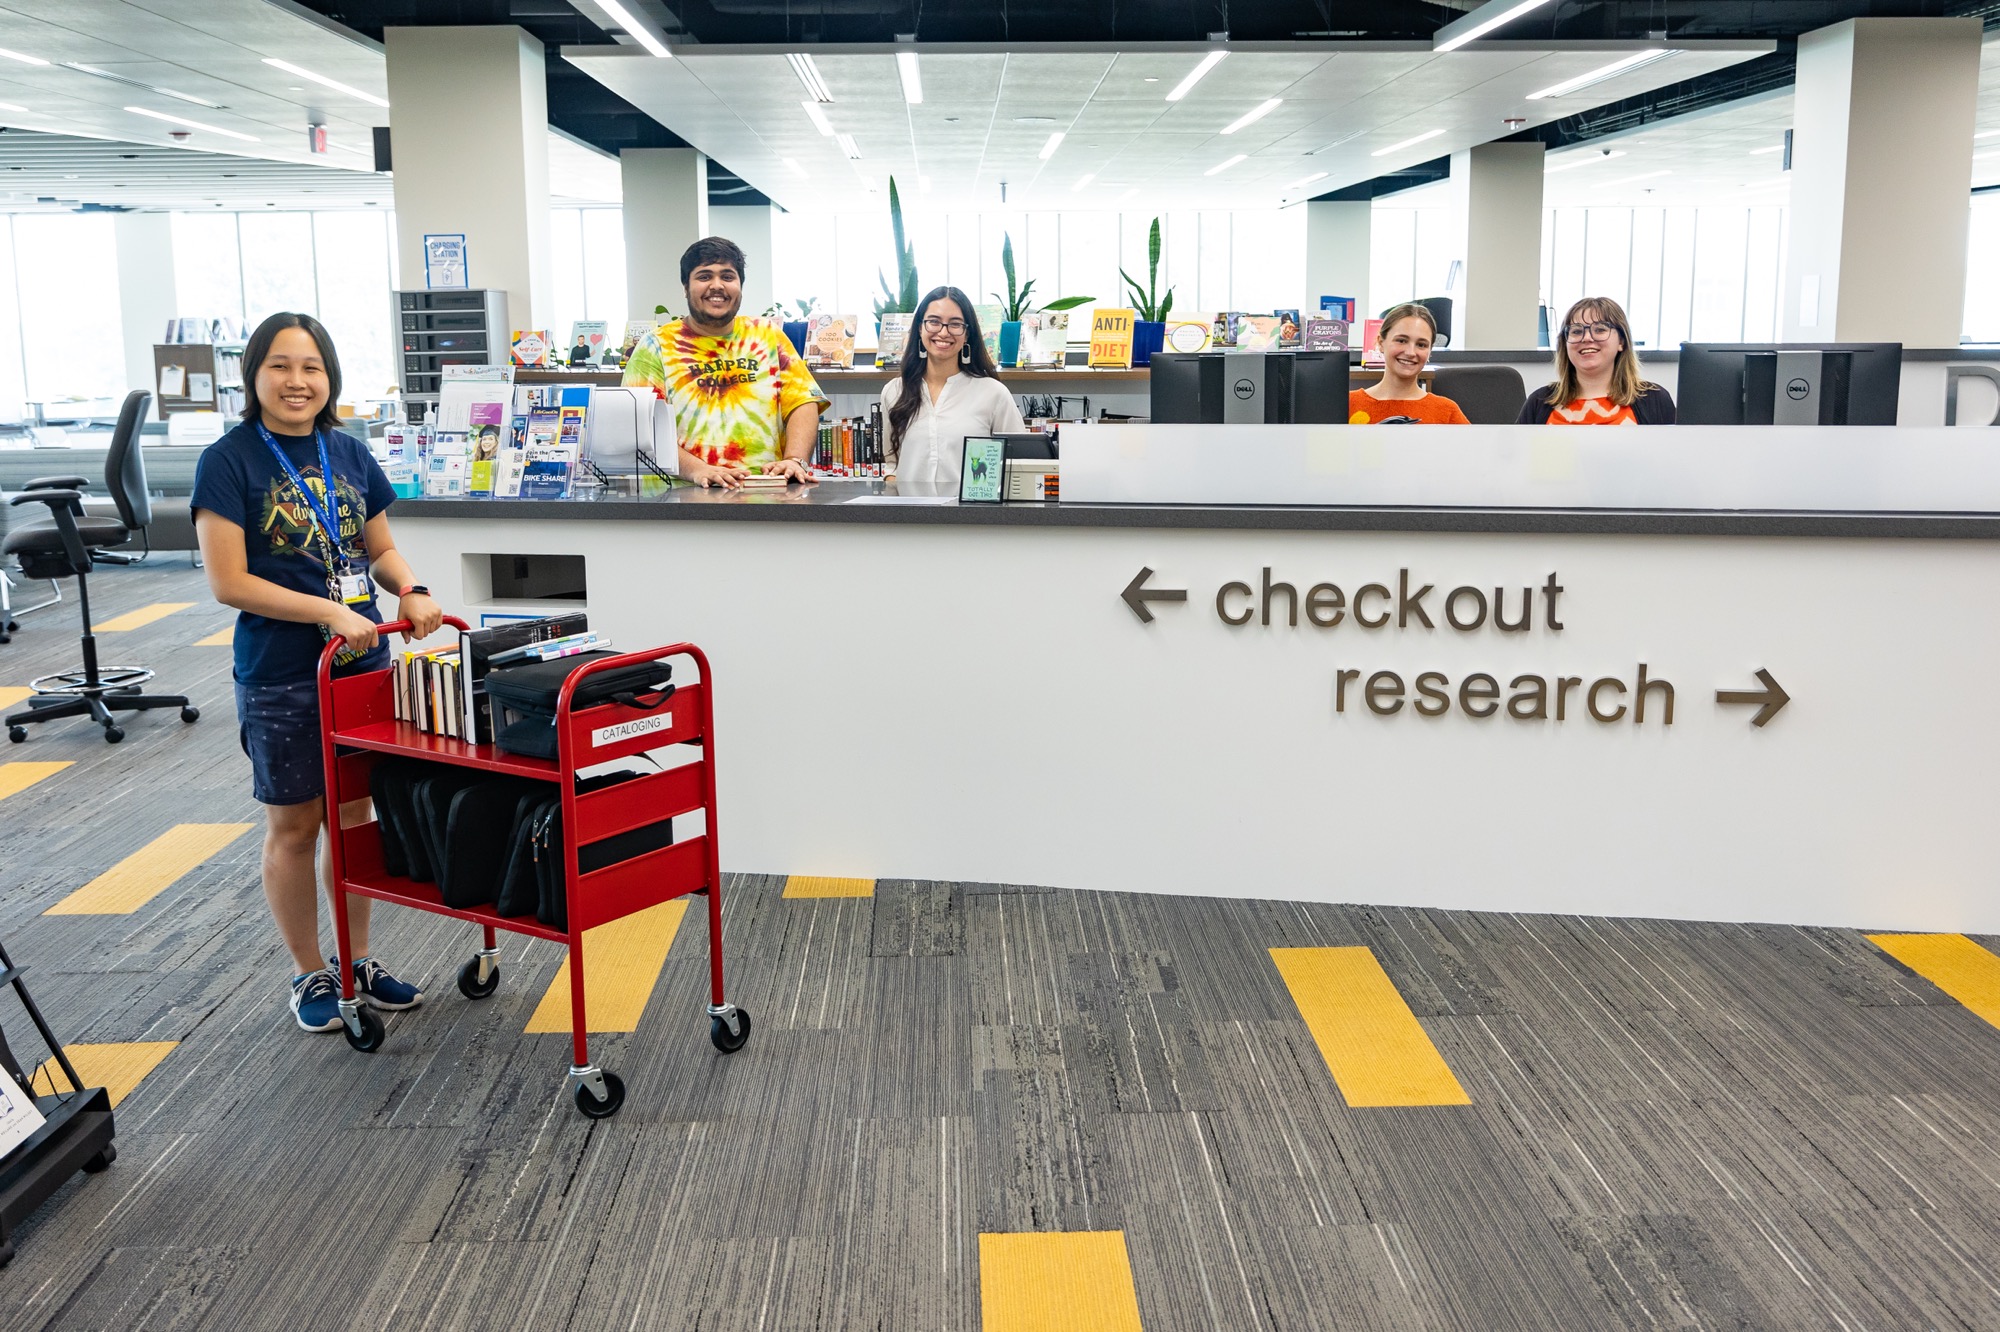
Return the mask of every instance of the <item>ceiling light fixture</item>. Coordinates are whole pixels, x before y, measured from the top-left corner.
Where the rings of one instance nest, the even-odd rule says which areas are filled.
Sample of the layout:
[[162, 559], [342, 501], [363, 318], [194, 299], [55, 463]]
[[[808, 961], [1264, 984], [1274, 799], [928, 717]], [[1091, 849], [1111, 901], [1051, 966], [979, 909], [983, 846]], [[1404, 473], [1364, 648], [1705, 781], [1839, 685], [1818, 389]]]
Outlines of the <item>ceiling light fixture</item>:
[[1755, 156], [1766, 155], [1773, 153], [1782, 152], [1786, 146], [1781, 142], [1780, 144], [1772, 145], [1749, 151], [1749, 155]]
[[1983, 140], [1996, 137], [2000, 137], [2000, 129], [1995, 129], [1976, 133], [1973, 137], [1975, 141]]
[[915, 105], [923, 103], [923, 97], [917, 53], [910, 51], [897, 52], [897, 61], [904, 97], [907, 104]]
[[1575, 169], [1582, 166], [1626, 156], [1625, 150], [1612, 150], [1607, 152], [1588, 151], [1570, 155], [1545, 169], [1545, 174], [1554, 174]]
[[0, 111], [11, 112], [23, 114], [28, 114], [28, 109], [22, 106], [5, 102], [0, 102]]
[[1053, 132], [1038, 154], [1040, 160], [1046, 161], [1053, 155], [1065, 137], [1064, 131]]
[[36, 66], [47, 66], [50, 62], [42, 58], [6, 49], [0, 48], [0, 57], [21, 63]]
[[1203, 175], [1212, 177], [1247, 159], [1247, 154], [1237, 154], [1207, 170]]
[[1281, 105], [1283, 99], [1272, 98], [1246, 113], [1220, 131], [1221, 135], [1230, 135], [1261, 119]]
[[1591, 188], [1598, 190], [1625, 186], [1646, 180], [1667, 176], [1673, 173], [1669, 170], [1664, 169], [1646, 173], [1612, 182], [1603, 182]]
[[822, 135], [829, 137], [833, 136], [835, 132], [829, 120], [818, 104], [812, 101], [803, 101], [799, 104]]
[[185, 118], [144, 108], [128, 105], [125, 110], [131, 113], [163, 121], [168, 122], [246, 142], [261, 142], [256, 137]]
[[851, 160], [860, 160], [861, 153], [856, 142], [851, 134], [842, 133], [835, 136], [838, 143], [845, 155]]
[[831, 104], [834, 99], [809, 54], [801, 53], [788, 53], [786, 58], [813, 101]]
[[135, 88], [147, 91], [211, 109], [223, 109], [220, 104], [193, 95], [154, 85], [105, 70], [74, 62], [60, 62], [62, 67]]
[[614, 22], [651, 54], [659, 58], [670, 58], [671, 52], [651, 29], [650, 25], [633, 16], [618, 0], [596, 0], [597, 5]]
[[1096, 173], [1087, 173], [1079, 179], [1072, 187], [1072, 192], [1080, 191], [1087, 187], [1094, 179]]
[[1296, 189], [1327, 177], [1329, 173], [1325, 171], [1319, 171], [1293, 182], [1285, 188], [1289, 190]]
[[1621, 74], [1627, 73], [1677, 54], [1675, 50], [1664, 48], [1654, 48], [1634, 53], [1608, 65], [1527, 95], [1527, 100], [1538, 100], [1569, 95]]
[[346, 94], [381, 108], [389, 107], [389, 102], [385, 99], [280, 59], [267, 57], [263, 59], [263, 63], [299, 77]]
[[1548, 2], [1543, 0], [1490, 0], [1485, 4], [1438, 30], [1433, 36], [1433, 50], [1438, 53], [1450, 52], [1477, 39]]
[[1166, 94], [1165, 100], [1169, 102], [1178, 102], [1211, 70], [1230, 53], [1226, 50], [1214, 50], [1209, 53], [1198, 63], [1196, 67]]
[[781, 164], [796, 175], [802, 178], [809, 178], [808, 172], [793, 158], [786, 157], [781, 159]]
[[1382, 157], [1440, 136], [1446, 132], [1442, 129], [1435, 129], [1372, 152], [1370, 157]]

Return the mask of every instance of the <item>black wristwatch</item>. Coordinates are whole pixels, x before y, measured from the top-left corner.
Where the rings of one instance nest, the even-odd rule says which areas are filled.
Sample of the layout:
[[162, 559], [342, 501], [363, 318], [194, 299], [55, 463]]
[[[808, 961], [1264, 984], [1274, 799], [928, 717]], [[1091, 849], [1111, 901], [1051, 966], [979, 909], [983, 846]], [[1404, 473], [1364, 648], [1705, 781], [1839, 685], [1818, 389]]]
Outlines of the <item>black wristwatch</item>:
[[399, 594], [399, 599], [410, 595], [419, 594], [428, 596], [432, 595], [431, 590], [427, 586], [420, 584], [412, 584], [405, 587]]

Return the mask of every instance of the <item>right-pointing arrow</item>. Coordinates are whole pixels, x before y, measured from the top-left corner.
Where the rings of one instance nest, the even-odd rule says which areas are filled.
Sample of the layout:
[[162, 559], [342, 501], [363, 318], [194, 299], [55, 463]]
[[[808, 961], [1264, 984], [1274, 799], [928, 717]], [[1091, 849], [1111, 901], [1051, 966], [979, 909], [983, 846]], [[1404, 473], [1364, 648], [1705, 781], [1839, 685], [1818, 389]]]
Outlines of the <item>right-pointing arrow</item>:
[[1755, 674], [1764, 687], [1760, 690], [1717, 690], [1716, 699], [1720, 704], [1760, 704], [1760, 710], [1752, 719], [1752, 726], [1763, 728], [1790, 700], [1790, 696], [1766, 669], [1758, 669]]

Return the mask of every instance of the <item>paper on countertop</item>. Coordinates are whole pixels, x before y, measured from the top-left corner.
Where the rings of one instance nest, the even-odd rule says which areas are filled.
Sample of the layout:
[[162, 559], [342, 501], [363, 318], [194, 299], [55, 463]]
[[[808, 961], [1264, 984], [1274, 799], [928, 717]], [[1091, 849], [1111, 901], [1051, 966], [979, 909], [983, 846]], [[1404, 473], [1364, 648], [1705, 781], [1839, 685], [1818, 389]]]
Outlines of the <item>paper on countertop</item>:
[[957, 496], [945, 495], [863, 495], [838, 502], [849, 505], [897, 505], [942, 506], [957, 505]]

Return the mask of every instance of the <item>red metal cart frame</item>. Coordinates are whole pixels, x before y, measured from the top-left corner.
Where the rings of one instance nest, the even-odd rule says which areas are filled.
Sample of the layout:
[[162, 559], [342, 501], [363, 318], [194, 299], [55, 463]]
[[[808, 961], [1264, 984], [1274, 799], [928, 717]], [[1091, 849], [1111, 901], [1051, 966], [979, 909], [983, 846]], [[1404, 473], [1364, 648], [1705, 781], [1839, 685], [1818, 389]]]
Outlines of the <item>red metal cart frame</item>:
[[[623, 1104], [623, 1082], [589, 1061], [583, 941], [587, 930], [688, 894], [707, 896], [711, 982], [711, 1041], [725, 1053], [740, 1049], [749, 1036], [749, 1014], [725, 1000], [710, 667], [700, 648], [684, 643], [589, 662], [568, 676], [556, 706], [557, 758], [539, 759], [429, 733], [395, 717], [392, 669], [333, 678], [330, 665], [344, 641], [336, 635], [321, 653], [318, 682], [333, 904], [342, 990], [340, 1009], [348, 1042], [362, 1052], [378, 1049], [387, 1031], [379, 1015], [356, 998], [345, 898], [351, 893], [481, 925], [485, 944], [459, 971], [459, 989], [470, 999], [486, 998], [499, 984], [497, 932], [506, 931], [552, 940], [568, 949], [574, 1057], [569, 1073], [578, 1107], [593, 1118], [610, 1116]], [[383, 865], [380, 829], [371, 809], [365, 821], [343, 827], [342, 810], [370, 797], [370, 771], [383, 755], [400, 755], [559, 784], [568, 929], [544, 925], [533, 915], [502, 917], [490, 905], [463, 909], [446, 906], [436, 886], [389, 875]], [[571, 702], [581, 682], [599, 672], [672, 657], [692, 659], [700, 679], [678, 685], [667, 703], [653, 712], [613, 702], [573, 712]], [[589, 843], [698, 810], [706, 820], [701, 835], [584, 874], [578, 871], [578, 849]], [[699, 759], [588, 793], [576, 792], [575, 771], [683, 742], [697, 747]], [[383, 636], [410, 628], [406, 620], [382, 624]], [[463, 632], [466, 622], [447, 616], [444, 622]]]

